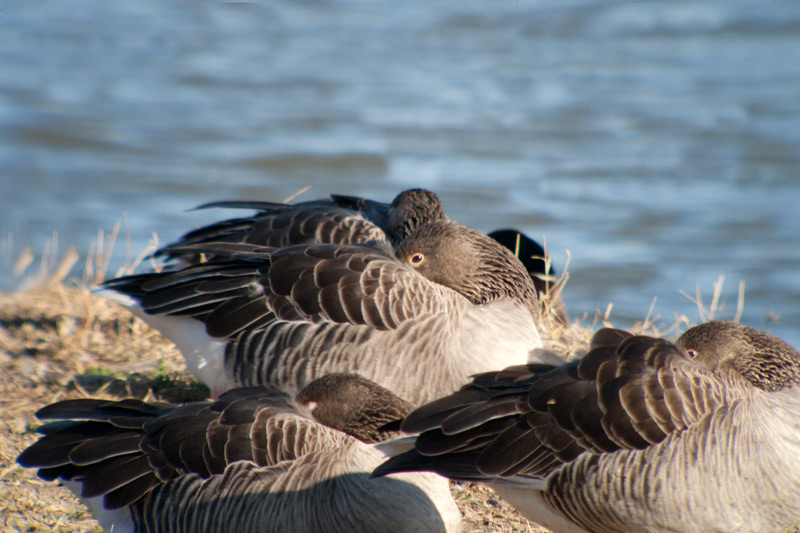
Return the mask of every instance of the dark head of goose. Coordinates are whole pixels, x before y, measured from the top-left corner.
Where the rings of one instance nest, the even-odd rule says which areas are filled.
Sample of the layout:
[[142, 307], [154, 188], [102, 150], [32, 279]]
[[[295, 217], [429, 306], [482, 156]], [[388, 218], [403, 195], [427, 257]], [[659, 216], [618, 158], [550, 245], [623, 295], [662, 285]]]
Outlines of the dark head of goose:
[[408, 238], [413, 232], [430, 223], [449, 220], [445, 212], [440, 199], [435, 193], [424, 189], [411, 189], [402, 192], [395, 197], [391, 204], [391, 209], [389, 210], [388, 233], [398, 242]]
[[415, 232], [397, 247], [396, 256], [402, 262], [409, 265], [430, 280], [455, 290], [476, 305], [485, 304], [501, 298], [513, 298], [531, 307], [534, 316], [538, 316], [538, 302], [534, 286], [528, 273], [514, 254], [491, 238], [467, 227], [451, 222], [442, 221], [430, 224]]
[[365, 442], [377, 442], [394, 436], [381, 428], [388, 423], [401, 421], [411, 410], [411, 405], [387, 389], [357, 374], [339, 373], [331, 373], [316, 379], [310, 383], [297, 395], [296, 400], [311, 410], [315, 419], [321, 423], [349, 434]]
[[800, 384], [800, 353], [782, 339], [731, 321], [717, 320], [699, 325], [688, 330], [678, 339], [678, 344], [694, 359], [716, 373], [723, 375], [727, 371], [731, 371], [742, 376], [757, 388], [771, 392], [795, 385]]

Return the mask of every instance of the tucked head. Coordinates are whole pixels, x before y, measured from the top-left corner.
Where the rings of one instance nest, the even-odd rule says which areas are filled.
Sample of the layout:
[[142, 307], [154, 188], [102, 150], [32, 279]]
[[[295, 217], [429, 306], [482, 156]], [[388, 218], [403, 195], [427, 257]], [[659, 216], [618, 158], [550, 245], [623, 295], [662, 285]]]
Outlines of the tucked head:
[[521, 263], [511, 252], [491, 238], [467, 227], [451, 222], [438, 222], [421, 228], [400, 244], [396, 252], [398, 259], [412, 267], [428, 279], [455, 290], [477, 305], [487, 303], [502, 297], [511, 297], [535, 307], [537, 303], [536, 293], [529, 275]]
[[433, 192], [423, 189], [411, 189], [402, 192], [393, 200], [388, 221], [389, 231], [397, 242], [401, 241], [423, 226], [433, 222], [448, 221], [439, 197]]
[[731, 321], [717, 320], [699, 325], [688, 330], [679, 338], [678, 343], [690, 356], [714, 372], [732, 371], [742, 376], [755, 386], [766, 391], [775, 391], [800, 383], [800, 354], [782, 339]]
[[333, 373], [318, 378], [307, 385], [297, 396], [296, 401], [307, 406], [311, 411], [315, 419], [321, 423], [349, 434], [366, 442], [375, 442], [387, 437], [379, 429], [387, 423], [401, 419], [411, 410], [411, 405], [387, 389], [359, 375], [343, 373]]

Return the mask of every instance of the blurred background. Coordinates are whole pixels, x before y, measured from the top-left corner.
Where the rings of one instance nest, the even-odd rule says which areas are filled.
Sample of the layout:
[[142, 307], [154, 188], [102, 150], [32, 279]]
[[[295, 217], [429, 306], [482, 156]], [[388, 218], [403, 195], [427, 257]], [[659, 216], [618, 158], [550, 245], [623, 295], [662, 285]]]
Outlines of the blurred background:
[[559, 273], [569, 259], [565, 301], [573, 318], [607, 312], [615, 326], [625, 327], [649, 314], [669, 326], [678, 314], [699, 320], [694, 298], [697, 286], [708, 306], [717, 280], [724, 275], [719, 317], [734, 317], [739, 283], [745, 284], [743, 323], [773, 332], [800, 347], [800, 2], [738, 3], [493, 2], [462, 0], [423, 2], [319, 0], [246, 3], [78, 0], [69, 3], [10, 0], [0, 7], [0, 289], [13, 290], [44, 263], [54, 269], [72, 244], [80, 255], [70, 275], [83, 277], [86, 256], [120, 224], [108, 273], [142, 253], [155, 232], [162, 245], [198, 225], [244, 212], [188, 210], [201, 203], [221, 199], [284, 199], [310, 185], [300, 201], [341, 193], [389, 201], [402, 189], [421, 186], [439, 193], [451, 218], [483, 231], [512, 226], [546, 243]]

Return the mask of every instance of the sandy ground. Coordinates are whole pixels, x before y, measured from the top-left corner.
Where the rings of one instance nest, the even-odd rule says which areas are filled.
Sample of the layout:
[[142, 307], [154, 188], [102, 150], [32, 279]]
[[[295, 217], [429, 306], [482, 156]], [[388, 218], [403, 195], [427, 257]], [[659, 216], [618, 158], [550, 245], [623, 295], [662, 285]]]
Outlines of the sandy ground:
[[[31, 292], [0, 296], [0, 465], [0, 530], [29, 532], [48, 531], [74, 532], [101, 531], [99, 525], [71, 493], [57, 484], [39, 480], [34, 470], [24, 469], [15, 463], [17, 455], [37, 438], [35, 411], [47, 404], [66, 398], [93, 397], [117, 398], [130, 397], [176, 401], [198, 400], [207, 397], [208, 391], [183, 370], [182, 358], [170, 342], [114, 304], [98, 298], [84, 288], [69, 288], [56, 282], [52, 286]], [[453, 483], [452, 492], [464, 516], [464, 532], [528, 532], [546, 531], [522, 517], [487, 488], [480, 485]]]

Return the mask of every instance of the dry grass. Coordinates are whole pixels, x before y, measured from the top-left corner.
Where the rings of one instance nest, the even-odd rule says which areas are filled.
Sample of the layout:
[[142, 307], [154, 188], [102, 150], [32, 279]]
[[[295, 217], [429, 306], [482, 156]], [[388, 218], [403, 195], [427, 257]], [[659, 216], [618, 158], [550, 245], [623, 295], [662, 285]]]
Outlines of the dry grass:
[[[42, 261], [36, 289], [0, 296], [0, 409], [3, 414], [0, 424], [0, 494], [4, 503], [0, 508], [0, 531], [56, 531], [69, 532], [100, 531], [99, 525], [70, 492], [54, 483], [41, 482], [32, 470], [25, 470], [15, 463], [17, 455], [37, 438], [35, 411], [45, 405], [61, 399], [87, 397], [160, 399], [177, 402], [207, 398], [208, 390], [185, 372], [181, 356], [169, 341], [113, 303], [94, 296], [86, 287], [105, 277], [111, 248], [118, 229], [109, 237], [99, 234], [91, 259], [87, 260], [87, 278], [80, 284], [67, 285], [63, 280], [78, 257], [69, 250], [61, 262]], [[545, 530], [525, 519], [483, 485], [452, 483], [452, 492], [464, 516], [464, 531], [537, 532]], [[602, 325], [610, 325], [610, 305], [605, 313], [575, 321], [566, 327], [559, 323], [545, 300], [543, 317], [546, 347], [572, 358], [584, 353], [592, 332]], [[690, 322], [684, 317], [678, 317], [670, 328], [660, 331], [654, 318], [648, 317], [634, 328], [639, 333], [664, 334]], [[565, 267], [562, 276], [555, 284], [555, 291], [561, 291], [569, 276]], [[24, 272], [32, 262], [31, 257], [24, 253], [18, 269]], [[718, 293], [703, 316], [714, 315]], [[143, 252], [126, 270], [131, 270], [149, 251]], [[698, 295], [699, 309], [704, 309]], [[714, 290], [721, 292], [721, 283]]]
[[97, 298], [84, 288], [68, 288], [59, 285], [31, 293], [4, 295], [0, 300], [0, 408], [3, 414], [0, 424], [0, 490], [4, 504], [0, 513], [0, 531], [100, 531], [97, 523], [69, 492], [55, 484], [39, 481], [32, 470], [24, 470], [14, 462], [19, 452], [36, 439], [35, 429], [39, 424], [33, 413], [48, 403], [67, 398], [94, 397], [117, 398], [132, 396], [142, 398], [180, 401], [206, 398], [209, 392], [183, 371], [182, 358], [169, 342], [115, 305]]

